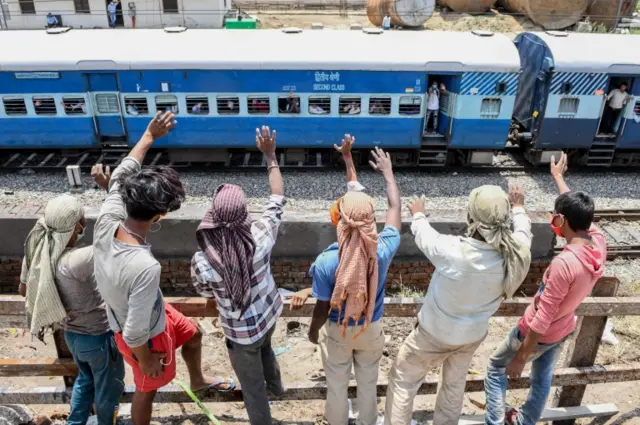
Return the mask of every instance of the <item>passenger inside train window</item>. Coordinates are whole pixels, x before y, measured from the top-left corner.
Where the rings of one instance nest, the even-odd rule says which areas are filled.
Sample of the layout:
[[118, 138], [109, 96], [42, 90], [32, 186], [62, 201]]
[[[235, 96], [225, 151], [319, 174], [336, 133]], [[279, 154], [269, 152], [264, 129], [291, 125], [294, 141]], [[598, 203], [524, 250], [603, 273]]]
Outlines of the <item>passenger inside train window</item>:
[[369, 115], [386, 115], [390, 114], [391, 106], [391, 98], [386, 96], [384, 97], [371, 97], [369, 101]]
[[265, 96], [250, 96], [247, 100], [248, 114], [269, 114], [270, 110], [270, 105], [269, 98]]
[[401, 96], [399, 103], [399, 115], [415, 115], [420, 114], [421, 102], [421, 98], [418, 96]]
[[128, 115], [136, 116], [141, 115], [146, 115], [149, 113], [147, 100], [146, 97], [125, 97], [126, 105], [126, 110]]
[[175, 113], [173, 114], [178, 114], [178, 101], [176, 96], [172, 95], [158, 95], [155, 99], [156, 103], [156, 107], [157, 111], [168, 112]]
[[314, 115], [318, 115], [329, 114], [331, 111], [331, 97], [325, 97], [313, 96], [309, 98], [309, 113]]
[[236, 97], [218, 97], [216, 101], [217, 105], [218, 113], [224, 115], [239, 114], [239, 99]]
[[33, 103], [36, 115], [56, 115], [57, 111], [56, 105], [54, 99], [50, 97], [45, 97], [47, 98], [41, 97], [43, 98], [33, 98]]
[[339, 108], [340, 114], [356, 115], [360, 114], [361, 110], [361, 99], [358, 97], [341, 97], [339, 103]]
[[24, 98], [12, 98], [4, 97], [3, 101], [5, 113], [9, 116], [16, 115], [27, 115], [27, 110]]
[[76, 98], [66, 97], [62, 100], [61, 104], [66, 115], [82, 115], [86, 114], [86, 104], [84, 98]]
[[300, 96], [295, 96], [293, 91], [291, 91], [287, 97], [280, 97], [278, 100], [279, 113], [300, 114]]
[[205, 115], [209, 114], [209, 107], [208, 98], [204, 96], [187, 96], [186, 98], [187, 110], [189, 114], [200, 115]]

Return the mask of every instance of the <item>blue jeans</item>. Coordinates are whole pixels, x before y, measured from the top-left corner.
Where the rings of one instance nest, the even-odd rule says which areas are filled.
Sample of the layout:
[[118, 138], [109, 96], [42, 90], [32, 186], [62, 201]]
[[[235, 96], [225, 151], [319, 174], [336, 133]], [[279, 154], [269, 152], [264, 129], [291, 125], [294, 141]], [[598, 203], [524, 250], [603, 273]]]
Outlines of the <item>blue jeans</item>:
[[115, 27], [116, 25], [116, 14], [114, 13], [109, 13], [110, 26]]
[[123, 360], [116, 346], [112, 331], [98, 336], [86, 335], [70, 332], [65, 332], [65, 339], [79, 370], [73, 389], [71, 404], [71, 411], [67, 421], [67, 425], [85, 425], [95, 400], [98, 423], [100, 425], [113, 425], [118, 411], [120, 398], [124, 389], [124, 378], [125, 372]]
[[[554, 368], [562, 349], [563, 344], [566, 338], [558, 342], [551, 344], [538, 344], [528, 361], [533, 362], [530, 377], [530, 390], [526, 402], [519, 410], [517, 418], [517, 425], [534, 425], [541, 416], [547, 401], [550, 392]], [[524, 339], [516, 327], [493, 354], [490, 358], [485, 380], [486, 404], [485, 425], [503, 425], [505, 420], [506, 398], [506, 392], [508, 385], [508, 380], [505, 371], [508, 364], [515, 356]]]

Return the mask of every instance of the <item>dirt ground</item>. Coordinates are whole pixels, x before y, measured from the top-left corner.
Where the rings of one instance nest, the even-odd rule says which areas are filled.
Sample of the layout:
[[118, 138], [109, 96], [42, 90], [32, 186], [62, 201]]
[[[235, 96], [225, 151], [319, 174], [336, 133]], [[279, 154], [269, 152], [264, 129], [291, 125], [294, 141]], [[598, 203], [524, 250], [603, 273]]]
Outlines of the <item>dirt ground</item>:
[[[296, 319], [280, 319], [273, 341], [274, 348], [291, 346], [278, 357], [285, 383], [308, 381], [318, 372], [322, 380], [322, 368], [318, 349], [306, 339], [309, 318], [299, 318], [300, 325], [295, 331], [287, 332], [287, 323]], [[592, 404], [616, 402], [622, 414], [611, 420], [610, 425], [640, 425], [640, 394], [637, 381], [619, 384], [597, 385], [589, 386], [583, 403]], [[624, 318], [614, 321], [615, 331], [621, 343], [617, 346], [602, 345], [597, 362], [601, 364], [636, 362], [640, 360], [640, 325], [638, 319]], [[55, 357], [55, 350], [50, 337], [46, 346], [15, 329], [0, 330], [0, 357], [24, 358], [43, 357]], [[273, 402], [272, 407], [274, 423], [292, 425], [312, 425], [321, 423], [324, 402], [320, 401], [306, 402]], [[221, 331], [204, 337], [203, 367], [209, 375], [233, 376]], [[380, 366], [380, 378], [386, 377], [398, 352], [400, 345], [411, 329], [415, 319], [385, 318], [384, 322], [387, 339], [387, 347]], [[483, 375], [488, 357], [517, 322], [515, 318], [493, 319], [488, 337], [475, 354], [470, 373]], [[206, 424], [207, 421], [195, 404], [157, 404], [154, 410], [155, 424]], [[215, 403], [207, 405], [223, 425], [235, 425], [239, 423], [248, 423], [243, 403]], [[62, 385], [61, 377], [21, 377], [3, 379], [2, 387], [14, 389]], [[414, 417], [422, 424], [433, 413], [435, 396], [418, 396], [416, 401]], [[484, 393], [466, 394], [463, 414], [479, 414], [484, 412], [476, 405], [484, 403]], [[63, 416], [68, 413], [68, 406], [30, 406], [38, 414], [59, 414]], [[509, 392], [509, 404], [518, 405], [524, 401], [527, 392], [519, 390]], [[188, 382], [185, 365], [180, 361], [178, 365], [178, 379]], [[126, 379], [126, 385], [132, 385], [132, 375], [128, 369]], [[590, 420], [582, 420], [581, 424], [597, 425]], [[124, 404], [121, 413], [126, 414], [129, 406]], [[384, 406], [384, 398], [378, 403], [381, 410]], [[430, 373], [437, 376], [438, 369]]]

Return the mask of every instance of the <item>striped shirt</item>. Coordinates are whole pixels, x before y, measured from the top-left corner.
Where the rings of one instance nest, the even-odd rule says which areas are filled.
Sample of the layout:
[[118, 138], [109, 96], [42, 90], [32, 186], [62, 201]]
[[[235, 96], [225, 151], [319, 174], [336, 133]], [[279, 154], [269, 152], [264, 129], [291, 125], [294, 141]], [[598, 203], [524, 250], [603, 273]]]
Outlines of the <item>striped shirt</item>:
[[270, 255], [276, 240], [285, 202], [284, 196], [271, 195], [267, 206], [260, 219], [252, 223], [251, 230], [256, 246], [253, 263], [254, 272], [251, 284], [251, 305], [242, 315], [240, 310], [232, 311], [231, 302], [227, 295], [220, 275], [211, 265], [202, 251], [198, 251], [193, 257], [191, 263], [191, 273], [193, 285], [198, 293], [203, 297], [216, 299], [221, 324], [226, 337], [230, 340], [242, 345], [250, 345], [261, 339], [275, 324], [283, 309], [283, 302], [273, 279], [270, 268]]

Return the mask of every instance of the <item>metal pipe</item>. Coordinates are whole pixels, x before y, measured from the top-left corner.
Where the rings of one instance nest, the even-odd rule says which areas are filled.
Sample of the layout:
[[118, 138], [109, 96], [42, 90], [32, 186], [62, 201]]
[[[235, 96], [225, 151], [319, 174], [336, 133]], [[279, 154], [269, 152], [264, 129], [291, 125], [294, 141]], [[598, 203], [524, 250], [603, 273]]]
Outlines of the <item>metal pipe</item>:
[[621, 11], [623, 2], [625, 0], [619, 0], [619, 2], [617, 12], [616, 19], [614, 23], [614, 30], [616, 30], [617, 29], [620, 18]]

